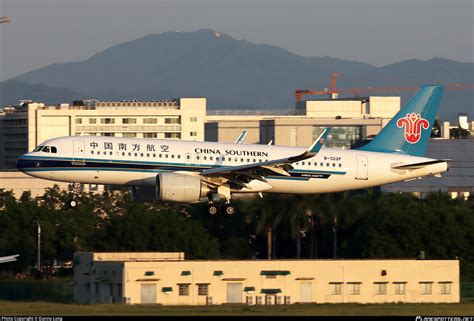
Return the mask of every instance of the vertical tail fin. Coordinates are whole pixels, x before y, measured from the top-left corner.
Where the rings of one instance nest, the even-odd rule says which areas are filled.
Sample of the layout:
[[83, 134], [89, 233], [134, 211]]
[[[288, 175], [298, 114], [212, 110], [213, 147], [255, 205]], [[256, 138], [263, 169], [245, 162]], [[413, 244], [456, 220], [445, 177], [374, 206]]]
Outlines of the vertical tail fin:
[[436, 114], [438, 110], [443, 91], [443, 86], [423, 85], [417, 93], [412, 98], [390, 121], [374, 139], [364, 146], [358, 149], [367, 151], [388, 152], [403, 152], [410, 155], [417, 156], [424, 156], [434, 122]]

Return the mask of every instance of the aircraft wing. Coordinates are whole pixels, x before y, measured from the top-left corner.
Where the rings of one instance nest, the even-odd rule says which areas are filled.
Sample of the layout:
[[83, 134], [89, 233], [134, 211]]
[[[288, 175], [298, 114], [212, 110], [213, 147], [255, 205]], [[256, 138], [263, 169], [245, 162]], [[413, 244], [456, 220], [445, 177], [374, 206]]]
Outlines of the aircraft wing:
[[326, 128], [323, 132], [306, 151], [301, 154], [284, 158], [262, 162], [234, 166], [230, 166], [208, 169], [201, 172], [201, 176], [205, 177], [220, 177], [225, 178], [234, 183], [242, 187], [247, 187], [246, 183], [247, 183], [254, 179], [266, 182], [264, 176], [269, 175], [291, 176], [288, 171], [294, 168], [291, 165], [292, 163], [304, 160], [315, 156], [319, 152], [326, 140], [329, 133], [330, 129]]
[[1, 257], [0, 258], [0, 263], [4, 263], [16, 261], [18, 256], [20, 255], [18, 254], [14, 255], [7, 256]]

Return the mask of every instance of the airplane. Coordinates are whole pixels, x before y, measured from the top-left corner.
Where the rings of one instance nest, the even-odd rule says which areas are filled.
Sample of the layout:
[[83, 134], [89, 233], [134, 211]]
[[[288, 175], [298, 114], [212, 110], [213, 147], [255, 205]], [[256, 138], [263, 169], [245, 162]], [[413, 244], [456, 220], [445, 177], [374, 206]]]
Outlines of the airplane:
[[[368, 144], [356, 149], [346, 149], [330, 148], [323, 146], [331, 129], [326, 128], [309, 148], [252, 144], [228, 143], [94, 136], [70, 136], [51, 139], [40, 144], [34, 150], [19, 157], [17, 161], [17, 168], [28, 175], [44, 179], [74, 183], [73, 194], [78, 195], [77, 185], [85, 183], [130, 186], [133, 199], [137, 201], [161, 201], [185, 203], [207, 202], [207, 211], [212, 217], [222, 210], [228, 216], [234, 215], [235, 209], [232, 203], [232, 197], [244, 193], [278, 193], [311, 194], [339, 192], [366, 188], [415, 179], [430, 175], [438, 177], [448, 169], [448, 160], [425, 158], [425, 153], [443, 91], [443, 86], [423, 85], [412, 98]], [[74, 207], [77, 203], [74, 196], [69, 206]]]
[[18, 256], [20, 255], [18, 254], [14, 255], [0, 257], [0, 263], [3, 263], [12, 262], [16, 261]]

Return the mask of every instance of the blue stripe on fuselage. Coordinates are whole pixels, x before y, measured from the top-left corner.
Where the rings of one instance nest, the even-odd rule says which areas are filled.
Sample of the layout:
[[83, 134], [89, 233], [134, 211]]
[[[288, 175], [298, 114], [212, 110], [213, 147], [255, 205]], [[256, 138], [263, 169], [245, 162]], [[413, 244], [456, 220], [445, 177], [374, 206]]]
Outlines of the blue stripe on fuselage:
[[[96, 159], [84, 159], [84, 163], [80, 164], [73, 164], [73, 158], [61, 157], [29, 156], [21, 156], [17, 162], [17, 167], [24, 172], [53, 171], [82, 170], [125, 171], [158, 172], [165, 171], [195, 171], [199, 172], [205, 169], [217, 167], [226, 167], [229, 165], [213, 164], [189, 164], [165, 162], [135, 161], [112, 160]], [[302, 179], [317, 178], [321, 178], [316, 176], [310, 176], [313, 174], [328, 174], [345, 175], [347, 172], [338, 171], [312, 170], [294, 169], [289, 171], [293, 177], [303, 176]]]

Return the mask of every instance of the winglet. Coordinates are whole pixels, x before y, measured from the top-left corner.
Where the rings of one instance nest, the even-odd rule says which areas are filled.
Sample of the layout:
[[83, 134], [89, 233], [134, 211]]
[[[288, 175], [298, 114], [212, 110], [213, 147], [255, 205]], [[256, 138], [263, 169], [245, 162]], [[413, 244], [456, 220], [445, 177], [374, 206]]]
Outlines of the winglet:
[[247, 132], [245, 129], [234, 142], [234, 143], [238, 144], [242, 143], [243, 140], [247, 133]]
[[314, 142], [308, 150], [309, 153], [313, 154], [317, 154], [325, 143], [327, 139], [327, 137], [330, 131], [330, 128], [326, 128]]

